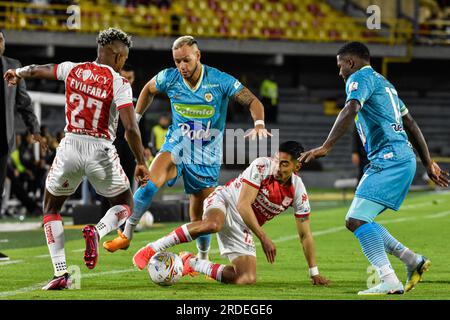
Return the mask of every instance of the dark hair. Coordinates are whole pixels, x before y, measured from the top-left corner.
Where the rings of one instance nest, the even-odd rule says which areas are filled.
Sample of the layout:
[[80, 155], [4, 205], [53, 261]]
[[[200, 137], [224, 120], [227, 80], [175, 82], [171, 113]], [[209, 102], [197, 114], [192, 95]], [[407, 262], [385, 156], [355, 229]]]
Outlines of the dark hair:
[[133, 45], [132, 44], [131, 37], [121, 30], [119, 29], [112, 28], [108, 28], [108, 29], [101, 31], [100, 32], [97, 39], [97, 43], [102, 46], [104, 46], [110, 44], [115, 41], [120, 41], [129, 48]]
[[348, 42], [350, 43], [346, 43], [343, 47], [341, 47], [337, 54], [338, 55], [353, 55], [365, 60], [366, 61], [370, 61], [370, 54], [369, 50], [367, 46], [360, 42]]
[[295, 160], [299, 158], [301, 154], [301, 153], [305, 152], [303, 147], [299, 142], [295, 141], [287, 141], [282, 143], [281, 143], [279, 147], [279, 152], [284, 152], [289, 154]]

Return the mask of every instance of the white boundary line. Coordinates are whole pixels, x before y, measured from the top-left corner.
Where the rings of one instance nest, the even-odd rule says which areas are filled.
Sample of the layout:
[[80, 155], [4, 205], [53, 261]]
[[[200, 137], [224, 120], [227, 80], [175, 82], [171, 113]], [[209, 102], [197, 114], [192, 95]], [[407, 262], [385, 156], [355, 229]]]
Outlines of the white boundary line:
[[[377, 222], [385, 224], [397, 223], [407, 221], [411, 221], [419, 219], [431, 219], [442, 218], [448, 215], [450, 215], [450, 211], [444, 211], [422, 217], [414, 217], [394, 219], [386, 220], [381, 220]], [[25, 293], [37, 290], [47, 283], [40, 283], [34, 285], [18, 289], [11, 291], [0, 292], [0, 297], [4, 297], [13, 296], [21, 293]], [[103, 272], [82, 275], [82, 278], [89, 278], [104, 275], [117, 274], [122, 273], [131, 272], [136, 269], [121, 269], [119, 270], [114, 270]], [[312, 233], [315, 237], [328, 234], [335, 233], [342, 231], [346, 229], [344, 226], [340, 226], [314, 232]], [[279, 243], [289, 241], [298, 238], [298, 235], [291, 235], [274, 239], [274, 243]], [[215, 250], [211, 250], [211, 253], [220, 253], [217, 249]], [[19, 262], [24, 261], [22, 260], [18, 260]]]

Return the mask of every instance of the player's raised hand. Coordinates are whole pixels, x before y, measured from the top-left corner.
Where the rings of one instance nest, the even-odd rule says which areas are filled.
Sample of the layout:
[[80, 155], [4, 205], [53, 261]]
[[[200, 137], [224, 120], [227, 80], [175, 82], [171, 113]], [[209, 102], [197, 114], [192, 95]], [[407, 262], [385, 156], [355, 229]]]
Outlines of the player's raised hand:
[[146, 165], [141, 164], [137, 164], [135, 170], [135, 178], [138, 182], [139, 187], [144, 186], [148, 183], [150, 173]]
[[244, 138], [250, 138], [251, 140], [255, 140], [257, 136], [259, 139], [266, 138], [269, 136], [271, 137], [273, 136], [269, 131], [268, 133], [267, 129], [262, 126], [261, 127], [257, 126], [256, 127], [249, 132], [249, 133], [244, 136]]
[[431, 180], [441, 187], [448, 187], [449, 183], [449, 173], [446, 171], [441, 169], [436, 162], [432, 161], [431, 166], [430, 164], [427, 168], [427, 173]]
[[12, 86], [17, 85], [17, 84], [21, 78], [16, 74], [15, 69], [8, 69], [4, 75], [4, 79], [8, 84], [8, 86]]
[[274, 243], [267, 237], [263, 237], [265, 238], [260, 239], [263, 250], [269, 263], [273, 263], [275, 261], [276, 251], [276, 247]]
[[328, 154], [329, 150], [329, 149], [326, 148], [322, 146], [320, 147], [303, 152], [298, 159], [299, 162], [303, 163], [307, 163], [315, 159], [326, 156]]
[[323, 277], [319, 275], [316, 275], [311, 277], [312, 283], [314, 285], [329, 285], [330, 283], [330, 281], [324, 277]]

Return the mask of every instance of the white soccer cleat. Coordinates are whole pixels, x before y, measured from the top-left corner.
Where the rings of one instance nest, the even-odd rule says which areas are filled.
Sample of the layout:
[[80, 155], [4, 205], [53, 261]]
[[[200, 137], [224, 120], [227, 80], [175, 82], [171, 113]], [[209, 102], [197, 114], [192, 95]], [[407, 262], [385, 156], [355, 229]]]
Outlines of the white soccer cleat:
[[404, 289], [403, 285], [400, 281], [396, 284], [387, 284], [389, 283], [382, 282], [376, 286], [373, 287], [363, 291], [359, 291], [357, 295], [379, 295], [398, 294], [402, 294], [404, 293]]

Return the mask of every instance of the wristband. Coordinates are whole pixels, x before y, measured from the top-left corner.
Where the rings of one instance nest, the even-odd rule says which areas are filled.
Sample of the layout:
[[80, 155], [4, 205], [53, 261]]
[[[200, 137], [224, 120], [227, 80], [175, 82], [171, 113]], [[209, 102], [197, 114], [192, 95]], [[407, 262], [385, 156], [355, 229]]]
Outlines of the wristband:
[[137, 123], [139, 123], [142, 117], [142, 114], [136, 112], [135, 114]]
[[255, 128], [257, 125], [261, 125], [265, 126], [265, 124], [264, 120], [256, 120], [254, 123]]
[[319, 275], [319, 271], [317, 266], [310, 268], [309, 269], [309, 273], [310, 277], [316, 276]]

